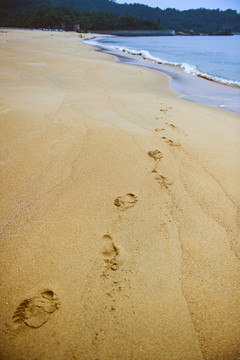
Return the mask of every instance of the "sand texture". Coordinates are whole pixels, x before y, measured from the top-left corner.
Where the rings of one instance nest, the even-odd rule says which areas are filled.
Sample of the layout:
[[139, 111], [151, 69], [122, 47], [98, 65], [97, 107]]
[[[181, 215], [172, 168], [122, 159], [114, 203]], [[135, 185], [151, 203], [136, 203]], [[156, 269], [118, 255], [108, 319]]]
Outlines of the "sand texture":
[[1, 49], [0, 66], [1, 90], [0, 121], [1, 155], [1, 203], [0, 356], [1, 360], [235, 360], [240, 359], [240, 246], [239, 237], [240, 215], [239, 209], [240, 189], [240, 116], [231, 113], [181, 100], [176, 93], [170, 91], [168, 78], [154, 70], [117, 63], [112, 56], [93, 51], [91, 46], [83, 43], [78, 34], [22, 31], [0, 32]]

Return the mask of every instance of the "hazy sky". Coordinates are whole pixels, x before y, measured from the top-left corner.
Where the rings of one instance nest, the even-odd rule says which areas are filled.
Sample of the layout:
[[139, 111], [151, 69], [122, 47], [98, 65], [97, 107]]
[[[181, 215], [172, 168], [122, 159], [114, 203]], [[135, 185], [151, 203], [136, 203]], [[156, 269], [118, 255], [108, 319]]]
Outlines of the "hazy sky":
[[162, 9], [169, 8], [175, 8], [181, 10], [193, 9], [202, 7], [210, 9], [215, 9], [219, 8], [221, 10], [231, 9], [236, 10], [240, 13], [240, 0], [194, 0], [196, 1], [190, 0], [116, 0], [117, 3], [137, 3], [144, 4], [148, 5], [152, 7], [158, 7]]

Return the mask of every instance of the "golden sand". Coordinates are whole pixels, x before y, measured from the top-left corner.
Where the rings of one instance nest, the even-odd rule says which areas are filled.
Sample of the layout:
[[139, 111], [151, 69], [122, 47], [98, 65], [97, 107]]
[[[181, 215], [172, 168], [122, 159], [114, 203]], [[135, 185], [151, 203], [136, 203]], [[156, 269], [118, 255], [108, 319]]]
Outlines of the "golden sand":
[[5, 360], [209, 360], [237, 360], [240, 356], [240, 278], [239, 265], [240, 253], [239, 236], [240, 214], [239, 210], [240, 188], [240, 124], [238, 115], [185, 101], [169, 89], [169, 81], [162, 73], [148, 69], [116, 63], [113, 56], [94, 52], [92, 47], [83, 43], [77, 34], [22, 31], [0, 32], [1, 50], [0, 65], [1, 83], [0, 126], [1, 148], [1, 228], [0, 359]]

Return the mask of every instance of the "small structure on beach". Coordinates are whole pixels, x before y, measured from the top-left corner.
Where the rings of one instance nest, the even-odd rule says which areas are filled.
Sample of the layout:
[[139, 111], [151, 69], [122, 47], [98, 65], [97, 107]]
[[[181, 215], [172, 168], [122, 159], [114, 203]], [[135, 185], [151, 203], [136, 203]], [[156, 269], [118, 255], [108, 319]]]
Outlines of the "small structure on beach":
[[80, 32], [81, 31], [80, 26], [80, 24], [74, 24], [73, 26], [73, 30], [76, 32]]

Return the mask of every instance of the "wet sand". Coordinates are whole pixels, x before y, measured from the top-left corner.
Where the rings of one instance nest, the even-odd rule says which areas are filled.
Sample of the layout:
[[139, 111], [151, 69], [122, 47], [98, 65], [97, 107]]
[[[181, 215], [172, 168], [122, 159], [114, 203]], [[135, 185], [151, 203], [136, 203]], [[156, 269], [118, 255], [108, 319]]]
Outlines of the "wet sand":
[[115, 62], [114, 56], [97, 52], [89, 45], [83, 43], [78, 34], [22, 31], [0, 32], [1, 50], [1, 97], [0, 120], [1, 156], [1, 227], [0, 360], [63, 360], [70, 359], [87, 360], [104, 359], [139, 360], [237, 360], [240, 356], [240, 278], [239, 265], [240, 253], [239, 236], [240, 214], [239, 210], [240, 188], [240, 125], [239, 116], [226, 111], [181, 100], [178, 94], [170, 90], [168, 78], [160, 72]]
[[106, 53], [114, 55], [118, 61], [125, 63], [148, 68], [160, 71], [168, 76], [170, 80], [170, 88], [182, 95], [180, 98], [205, 105], [212, 106], [236, 113], [236, 114], [240, 114], [240, 88], [235, 86], [225, 85], [199, 75], [197, 76], [185, 72], [179, 67], [155, 62], [142, 56], [134, 55], [126, 51], [108, 48], [97, 42], [95, 38], [87, 40], [87, 42], [93, 45], [98, 49]]

